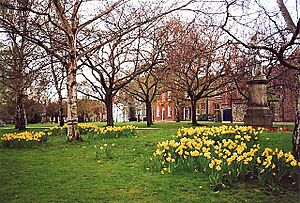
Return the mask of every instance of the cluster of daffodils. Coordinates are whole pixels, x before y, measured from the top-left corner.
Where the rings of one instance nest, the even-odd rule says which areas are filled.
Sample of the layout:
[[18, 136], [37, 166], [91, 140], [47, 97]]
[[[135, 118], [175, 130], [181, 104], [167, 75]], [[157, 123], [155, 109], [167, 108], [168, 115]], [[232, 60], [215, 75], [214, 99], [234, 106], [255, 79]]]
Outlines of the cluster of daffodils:
[[[97, 126], [93, 124], [84, 123], [82, 124], [78, 124], [78, 130], [79, 130], [81, 134], [86, 134], [90, 137], [94, 137], [107, 138], [116, 137], [114, 138], [121, 137], [127, 137], [135, 135], [134, 134], [134, 130], [138, 128], [132, 125], [120, 126], [110, 127], [112, 126], [110, 126], [102, 128]], [[57, 126], [52, 127], [48, 129], [48, 135], [66, 135], [66, 133], [67, 125], [65, 125], [61, 127]]]
[[263, 183], [268, 183], [272, 185], [274, 185], [281, 182], [284, 182], [287, 176], [292, 176], [289, 172], [293, 170], [293, 168], [300, 167], [300, 164], [291, 153], [291, 152], [286, 153], [281, 150], [277, 148], [274, 150], [270, 148], [265, 148], [260, 155], [261, 156], [257, 156], [256, 160], [256, 165], [258, 172], [258, 179]]
[[45, 132], [34, 132], [24, 131], [26, 132], [16, 133], [10, 133], [4, 134], [2, 138], [1, 139], [4, 147], [15, 148], [30, 147], [37, 143], [46, 142], [47, 140], [47, 136]]
[[132, 125], [127, 125], [125, 126], [116, 126], [112, 127], [110, 126], [103, 128], [98, 128], [96, 131], [98, 135], [102, 138], [110, 138], [127, 137], [134, 136], [135, 132], [135, 129], [136, 131], [137, 127]]
[[257, 128], [257, 129], [250, 126], [228, 126], [222, 125], [224, 126], [214, 127], [207, 127], [185, 128], [180, 128], [177, 133], [177, 137], [179, 138], [184, 137], [190, 138], [199, 137], [207, 137], [211, 139], [215, 140], [232, 139], [238, 139], [242, 141], [244, 140], [248, 142], [253, 141], [258, 139], [258, 135], [262, 133], [263, 132], [263, 128]]
[[47, 129], [49, 130], [62, 130], [67, 128], [67, 127], [66, 123], [64, 126], [54, 126]]
[[51, 135], [54, 136], [66, 136], [67, 132], [67, 124], [63, 125], [65, 126], [55, 126], [48, 128], [47, 133], [50, 137]]
[[263, 131], [261, 128], [255, 129], [251, 127], [239, 126], [222, 126], [218, 127], [214, 127], [180, 128], [177, 133], [177, 136], [175, 140], [161, 142], [157, 144], [157, 148], [154, 155], [159, 161], [162, 174], [176, 169], [196, 171], [201, 171], [209, 174], [210, 179], [215, 183], [227, 182], [231, 183], [241, 178], [256, 177], [264, 184], [269, 184], [269, 179], [263, 177], [268, 175], [279, 176], [277, 180], [281, 180], [284, 176], [288, 175], [291, 168], [300, 166], [300, 165], [290, 153], [284, 153], [277, 149], [274, 151], [268, 148], [263, 150], [258, 142], [258, 137]]
[[99, 129], [99, 127], [93, 124], [85, 123], [79, 123], [78, 126], [79, 130], [81, 134], [86, 134], [93, 133]]
[[99, 146], [95, 145], [94, 146], [96, 149], [96, 153], [95, 151], [96, 158], [98, 161], [98, 163], [100, 163], [100, 159], [104, 158], [102, 156], [103, 153], [102, 153], [104, 150], [106, 158], [111, 159], [113, 159], [113, 147], [115, 147], [115, 143], [111, 144], [106, 144], [106, 143], [104, 144]]
[[[88, 134], [88, 133], [97, 131], [99, 127], [93, 124], [84, 123], [80, 123], [76, 126], [78, 126], [78, 130], [79, 130], [81, 134]], [[67, 132], [67, 129], [68, 125], [66, 124], [62, 126], [54, 126], [49, 128], [48, 130], [48, 134], [51, 135], [58, 135], [65, 136]]]

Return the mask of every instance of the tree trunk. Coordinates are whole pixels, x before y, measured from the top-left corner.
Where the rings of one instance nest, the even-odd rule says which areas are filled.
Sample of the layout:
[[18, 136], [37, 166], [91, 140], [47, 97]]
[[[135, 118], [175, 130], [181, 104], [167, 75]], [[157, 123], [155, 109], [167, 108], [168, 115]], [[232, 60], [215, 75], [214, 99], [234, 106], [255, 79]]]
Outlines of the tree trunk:
[[59, 98], [58, 102], [59, 106], [59, 116], [58, 114], [59, 118], [59, 123], [60, 121], [59, 125], [62, 127], [64, 124], [63, 109], [64, 111], [63, 103], [63, 99], [61, 93], [59, 93]]
[[[300, 161], [300, 91], [298, 88], [297, 95], [297, 103], [296, 112], [295, 125], [293, 135], [293, 153], [297, 160]], [[300, 75], [299, 78], [300, 80]]]
[[149, 127], [153, 124], [152, 121], [152, 110], [151, 101], [147, 100], [149, 101], [146, 101], [146, 115], [147, 127]]
[[[296, 108], [296, 112], [295, 125], [293, 135], [293, 154], [298, 162], [299, 160], [300, 162], [300, 87], [299, 89], [300, 83], [300, 71], [298, 71], [298, 84], [297, 97]], [[296, 172], [296, 180], [298, 192], [300, 192], [300, 168], [298, 167], [295, 172]]]
[[112, 126], [114, 125], [113, 120], [113, 98], [112, 94], [107, 94], [106, 97], [105, 106], [106, 104], [107, 116], [107, 126]]
[[[75, 140], [80, 141], [82, 141], [82, 139], [79, 132], [77, 124], [78, 124], [78, 117], [77, 112], [78, 114], [77, 107], [77, 87], [76, 76], [77, 66], [76, 55], [74, 54], [75, 55], [71, 56], [69, 68], [67, 76], [67, 83], [68, 91], [67, 89], [68, 95], [67, 110], [68, 120], [67, 122], [68, 126], [67, 139], [70, 143], [71, 142]], [[71, 53], [75, 53], [75, 50], [74, 52]]]
[[191, 100], [191, 109], [192, 113], [191, 111], [192, 115], [191, 119], [192, 117], [192, 125], [194, 126], [198, 125], [197, 121], [196, 112], [196, 101]]
[[179, 108], [179, 103], [177, 99], [176, 101], [175, 113], [176, 115], [176, 122], [180, 122]]
[[18, 92], [17, 92], [16, 96], [16, 100], [15, 117], [15, 129], [21, 130], [25, 130], [26, 129], [26, 125], [25, 112], [23, 101], [24, 95], [22, 93]]
[[[296, 106], [296, 112], [295, 125], [293, 135], [293, 154], [297, 160], [298, 161], [300, 161], [300, 70], [298, 70], [298, 75], [297, 73], [298, 81], [297, 99]], [[292, 17], [284, 3], [283, 0], [277, 0], [277, 3], [288, 29], [289, 29], [290, 33], [294, 33], [297, 28], [293, 21]], [[296, 170], [296, 180], [298, 192], [300, 192], [300, 170], [299, 166]], [[298, 64], [299, 66], [299, 62], [298, 60]]]

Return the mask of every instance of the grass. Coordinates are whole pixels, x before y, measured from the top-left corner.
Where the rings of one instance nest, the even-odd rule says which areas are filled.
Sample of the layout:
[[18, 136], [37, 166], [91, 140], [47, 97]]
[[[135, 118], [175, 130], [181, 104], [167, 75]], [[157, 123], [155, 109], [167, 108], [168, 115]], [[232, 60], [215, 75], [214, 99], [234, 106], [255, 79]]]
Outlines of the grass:
[[[64, 137], [50, 137], [47, 143], [33, 149], [10, 149], [0, 148], [0, 202], [248, 202], [299, 202], [300, 197], [291, 187], [278, 194], [260, 187], [255, 182], [251, 183], [240, 182], [233, 187], [224, 189], [217, 193], [213, 192], [207, 177], [201, 173], [188, 173], [180, 172], [162, 175], [158, 172], [149, 169], [148, 161], [154, 150], [158, 141], [171, 139], [179, 127], [190, 125], [186, 122], [155, 123], [152, 129], [147, 129], [144, 122], [132, 123], [144, 130], [138, 130], [137, 137], [101, 140], [89, 139], [83, 135], [85, 141], [81, 143], [66, 143]], [[291, 151], [291, 132], [283, 133], [264, 133], [261, 137], [262, 146], [279, 147], [287, 151]], [[95, 156], [95, 145], [110, 144], [116, 143], [113, 149], [113, 159], [106, 158], [104, 153], [98, 163]], [[40, 130], [53, 124], [36, 124], [29, 126], [28, 130]], [[13, 131], [6, 126], [0, 129], [0, 134]], [[117, 125], [123, 125], [128, 123], [117, 123]], [[100, 122], [100, 127], [106, 124]], [[211, 125], [213, 123], [205, 123]]]

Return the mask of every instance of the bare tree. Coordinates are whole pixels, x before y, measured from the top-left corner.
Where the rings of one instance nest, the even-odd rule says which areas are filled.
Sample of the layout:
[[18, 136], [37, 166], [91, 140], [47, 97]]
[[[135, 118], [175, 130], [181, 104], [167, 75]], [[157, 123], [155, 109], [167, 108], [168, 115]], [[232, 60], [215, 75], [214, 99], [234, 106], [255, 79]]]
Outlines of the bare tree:
[[[63, 61], [58, 60], [52, 55], [50, 55], [50, 64], [49, 64], [51, 72], [52, 78], [52, 80], [51, 80], [54, 85], [58, 98], [58, 111], [59, 125], [62, 126], [64, 125], [64, 108], [63, 99], [64, 99], [62, 94], [66, 80], [67, 76], [67, 72], [65, 71], [69, 68], [64, 66], [67, 65], [61, 62]], [[44, 28], [47, 30], [43, 30], [48, 34], [46, 34], [49, 38], [49, 46], [51, 50], [55, 50], [57, 53], [60, 49], [64, 50], [64, 44], [60, 44], [58, 40], [56, 40], [57, 37], [62, 35], [61, 31], [56, 31], [55, 26], [49, 22], [48, 21], [48, 25]]]
[[[263, 2], [255, 1], [245, 1], [243, 5], [239, 5], [234, 1], [230, 2], [225, 0], [224, 12], [225, 14], [223, 23], [221, 27], [234, 41], [249, 49], [257, 50], [259, 54], [270, 61], [275, 61], [281, 64], [287, 69], [297, 70], [300, 74], [299, 51], [299, 46], [300, 20], [298, 10], [288, 10], [283, 0], [277, 0], [277, 8], [276, 6], [272, 9], [267, 9], [267, 5], [263, 5]], [[298, 98], [295, 122], [295, 127], [293, 135], [293, 153], [298, 160], [300, 160], [300, 93], [298, 87]], [[232, 25], [237, 25], [241, 29], [245, 30], [246, 34], [242, 37], [232, 29]], [[241, 8], [243, 7], [242, 13], [233, 15], [233, 11]], [[250, 4], [253, 9], [248, 9]], [[244, 6], [249, 3], [248, 7]], [[293, 3], [290, 0], [289, 3]], [[253, 10], [255, 7], [255, 13]]]
[[197, 102], [202, 98], [215, 96], [221, 94], [224, 86], [228, 84], [229, 81], [227, 77], [227, 66], [224, 60], [227, 53], [226, 46], [225, 47], [226, 42], [222, 42], [220, 33], [215, 28], [207, 26], [201, 27], [197, 26], [194, 22], [185, 24], [177, 20], [174, 20], [167, 25], [173, 42], [168, 49], [166, 58], [167, 58], [170, 69], [169, 77], [173, 79], [174, 86], [179, 91], [185, 92], [186, 95], [191, 104], [192, 114], [192, 125], [197, 125], [197, 119], [196, 114]]
[[63, 87], [64, 83], [66, 78], [65, 69], [60, 63], [56, 63], [54, 62], [52, 56], [51, 58], [51, 62], [50, 67], [52, 75], [52, 81], [54, 84], [58, 97], [58, 109], [59, 125], [62, 126], [64, 125], [64, 116], [63, 97], [62, 92], [64, 88]]
[[115, 95], [135, 78], [144, 72], [151, 69], [160, 61], [161, 49], [163, 45], [156, 43], [149, 45], [149, 41], [141, 35], [142, 31], [143, 30], [139, 29], [131, 33], [121, 36], [117, 39], [109, 43], [93, 55], [88, 56], [83, 63], [85, 65], [90, 69], [90, 72], [85, 71], [83, 75], [89, 86], [92, 91], [88, 93], [84, 91], [79, 91], [82, 93], [102, 101], [105, 103], [107, 112], [107, 126], [113, 126], [113, 100]]
[[[26, 127], [26, 115], [24, 105], [24, 101], [31, 85], [41, 82], [47, 84], [44, 76], [41, 72], [43, 67], [45, 67], [44, 60], [45, 52], [41, 51], [38, 47], [23, 37], [11, 32], [9, 28], [3, 25], [2, 30], [6, 34], [2, 35], [3, 41], [3, 47], [1, 48], [0, 61], [1, 59], [0, 68], [0, 82], [7, 86], [14, 94], [15, 102], [15, 128], [23, 131]], [[16, 10], [17, 11], [1, 10], [1, 18], [19, 27], [22, 32], [26, 32], [32, 28], [29, 25], [29, 12]], [[23, 6], [30, 6], [28, 1], [18, 1], [16, 5]], [[39, 90], [38, 86], [35, 92]]]
[[[31, 23], [36, 26], [36, 30], [32, 30], [29, 32], [24, 32], [12, 23], [3, 18], [0, 19], [1, 23], [13, 32], [18, 34], [35, 43], [46, 50], [50, 54], [60, 61], [66, 69], [67, 75], [68, 109], [68, 130], [67, 137], [68, 141], [78, 140], [82, 140], [77, 127], [78, 120], [77, 115], [77, 72], [78, 68], [77, 63], [79, 59], [90, 54], [99, 49], [107, 43], [119, 38], [120, 34], [112, 30], [103, 28], [102, 25], [108, 18], [118, 12], [128, 13], [126, 1], [122, 0], [117, 0], [113, 2], [109, 1], [100, 1], [95, 4], [96, 9], [88, 9], [88, 3], [81, 0], [71, 1], [55, 0], [51, 1], [47, 0], [33, 2], [31, 7], [17, 5], [9, 1], [1, 1], [0, 6], [13, 10], [26, 10], [30, 11], [31, 17]], [[194, 1], [190, 0], [179, 5], [175, 3], [168, 7], [162, 12], [154, 16], [148, 12], [144, 12], [144, 19], [138, 18], [127, 27], [120, 27], [123, 33], [129, 32], [144, 24], [158, 19], [167, 14], [177, 10], [186, 6]], [[49, 25], [48, 21], [56, 28], [57, 32], [55, 36], [55, 41], [60, 45], [60, 49], [55, 50], [50, 46], [49, 36], [45, 35], [45, 26]], [[139, 14], [145, 7], [141, 7], [141, 11], [135, 8], [132, 13]], [[112, 24], [116, 25], [120, 22], [118, 18], [113, 18]], [[89, 35], [84, 35], [83, 32], [91, 34]], [[119, 10], [120, 6], [125, 9]], [[161, 4], [156, 4], [156, 6], [161, 6]]]
[[150, 70], [146, 71], [126, 86], [125, 87], [125, 92], [126, 92], [133, 96], [135, 100], [145, 103], [146, 109], [146, 116], [147, 126], [149, 127], [153, 124], [152, 115], [152, 104], [156, 96], [159, 95], [161, 88], [161, 81], [164, 77], [165, 76], [164, 72], [166, 72], [161, 68], [151, 68]]
[[[106, 105], [107, 113], [107, 125], [113, 125], [113, 119], [112, 110], [113, 98], [117, 93], [121, 89], [141, 73], [150, 69], [158, 63], [162, 57], [162, 51], [165, 45], [163, 41], [160, 41], [161, 32], [157, 32], [159, 21], [166, 15], [182, 7], [182, 6], [166, 10], [162, 7], [153, 7], [145, 4], [141, 10], [131, 9], [126, 8], [131, 12], [124, 12], [124, 8], [116, 9], [117, 14], [107, 19], [103, 25], [108, 30], [112, 30], [116, 35], [115, 39], [111, 40], [99, 49], [86, 55], [86, 57], [82, 61], [82, 65], [88, 67], [90, 71], [83, 70], [83, 75], [93, 91], [88, 94], [82, 90], [82, 93], [103, 101]], [[90, 37], [90, 32], [85, 34]]]
[[[0, 19], [2, 24], [9, 28], [11, 33], [13, 32], [24, 37], [28, 40], [40, 46], [50, 54], [60, 61], [66, 69], [67, 75], [67, 90], [68, 100], [67, 104], [68, 120], [68, 132], [67, 136], [69, 142], [75, 140], [81, 141], [82, 139], [77, 128], [78, 119], [77, 114], [77, 82], [76, 78], [77, 70], [77, 63], [78, 59], [90, 52], [102, 46], [102, 43], [94, 44], [92, 45], [87, 42], [86, 49], [80, 53], [77, 47], [77, 42], [83, 40], [78, 37], [81, 31], [85, 29], [92, 24], [108, 15], [111, 11], [121, 4], [121, 0], [109, 5], [109, 4], [104, 5], [92, 18], [86, 19], [80, 16], [79, 12], [82, 7], [83, 1], [78, 0], [73, 2], [56, 0], [54, 1], [45, 1], [37, 2], [29, 8], [29, 7], [6, 2], [1, 2], [2, 6], [12, 10], [28, 11], [31, 15], [31, 23], [36, 27], [39, 32], [32, 30], [29, 32], [23, 32], [19, 28], [10, 22], [3, 18]], [[45, 35], [45, 31], [49, 25], [49, 21], [58, 31], [55, 36], [55, 40], [61, 50], [57, 51], [58, 47], [53, 48], [53, 43], [50, 43], [51, 36]]]

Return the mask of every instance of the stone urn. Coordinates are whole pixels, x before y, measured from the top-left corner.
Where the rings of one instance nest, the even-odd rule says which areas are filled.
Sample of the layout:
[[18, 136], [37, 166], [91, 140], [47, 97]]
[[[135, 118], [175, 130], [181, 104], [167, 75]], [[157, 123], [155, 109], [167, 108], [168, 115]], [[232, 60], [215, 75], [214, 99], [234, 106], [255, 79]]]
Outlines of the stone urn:
[[248, 106], [245, 117], [244, 118], [244, 124], [247, 125], [261, 127], [272, 127], [273, 125], [273, 115], [271, 111], [268, 106], [267, 95], [267, 80], [265, 76], [261, 73], [258, 73], [253, 79], [247, 82], [248, 84], [249, 98], [248, 102]]

